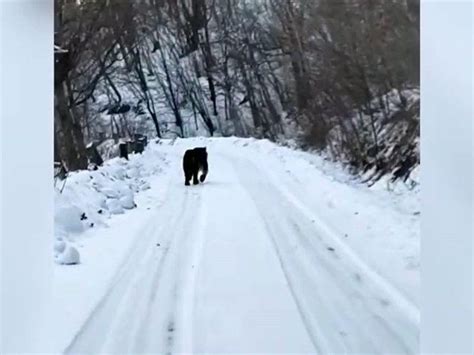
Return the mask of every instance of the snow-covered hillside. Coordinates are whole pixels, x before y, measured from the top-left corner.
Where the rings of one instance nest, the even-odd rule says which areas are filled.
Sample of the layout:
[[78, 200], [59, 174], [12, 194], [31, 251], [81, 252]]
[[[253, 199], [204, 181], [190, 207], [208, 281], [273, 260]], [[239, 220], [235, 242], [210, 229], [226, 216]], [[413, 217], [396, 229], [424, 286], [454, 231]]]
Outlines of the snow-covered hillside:
[[[341, 167], [317, 155], [279, 146], [266, 140], [231, 138], [166, 139], [150, 143], [143, 155], [133, 155], [128, 162], [115, 157], [97, 171], [81, 171], [70, 176], [64, 185], [56, 183], [55, 301], [56, 349], [68, 353], [124, 352], [128, 353], [187, 352], [223, 352], [416, 353], [418, 344], [419, 310], [419, 190], [411, 184], [381, 179], [370, 188], [356, 180]], [[205, 184], [185, 188], [181, 160], [184, 150], [198, 146], [207, 146], [210, 172]], [[75, 265], [64, 265], [71, 257], [71, 250], [76, 250]]]

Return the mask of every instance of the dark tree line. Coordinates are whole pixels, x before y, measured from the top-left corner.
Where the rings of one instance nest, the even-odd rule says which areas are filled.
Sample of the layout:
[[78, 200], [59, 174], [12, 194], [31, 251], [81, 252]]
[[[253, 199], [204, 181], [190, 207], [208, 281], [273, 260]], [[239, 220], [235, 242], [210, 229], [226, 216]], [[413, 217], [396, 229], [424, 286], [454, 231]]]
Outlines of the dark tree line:
[[[419, 84], [419, 0], [152, 0], [132, 1], [56, 0], [56, 44], [68, 53], [56, 53], [55, 104], [55, 137], [57, 155], [72, 169], [84, 168], [87, 163], [85, 144], [97, 137], [99, 126], [98, 112], [105, 96], [108, 105], [119, 105], [131, 100], [136, 112], [151, 124], [153, 134], [159, 137], [173, 135], [184, 137], [194, 134], [200, 126], [210, 135], [250, 136], [274, 140], [297, 139], [301, 145], [327, 152], [332, 158], [347, 162], [357, 171], [373, 171], [371, 178], [376, 179], [387, 173], [404, 176], [418, 163], [419, 102], [416, 94]], [[136, 118], [124, 113], [110, 116], [110, 128], [104, 135], [131, 136]]]

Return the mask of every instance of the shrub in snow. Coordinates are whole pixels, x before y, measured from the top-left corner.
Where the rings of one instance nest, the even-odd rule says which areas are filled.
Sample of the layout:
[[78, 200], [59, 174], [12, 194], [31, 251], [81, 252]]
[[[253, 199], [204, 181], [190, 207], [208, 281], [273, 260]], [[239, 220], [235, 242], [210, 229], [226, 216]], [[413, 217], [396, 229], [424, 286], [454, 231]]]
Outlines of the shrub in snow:
[[59, 254], [56, 260], [58, 264], [68, 265], [79, 264], [80, 262], [80, 255], [77, 249], [71, 246], [69, 246], [60, 254]]

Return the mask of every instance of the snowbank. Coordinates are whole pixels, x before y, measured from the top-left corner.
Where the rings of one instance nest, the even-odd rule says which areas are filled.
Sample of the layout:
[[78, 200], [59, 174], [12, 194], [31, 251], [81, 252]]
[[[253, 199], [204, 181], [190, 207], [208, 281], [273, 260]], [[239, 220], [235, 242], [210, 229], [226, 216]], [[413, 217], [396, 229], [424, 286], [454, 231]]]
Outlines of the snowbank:
[[141, 191], [149, 189], [150, 185], [147, 179], [161, 171], [164, 155], [157, 150], [155, 144], [151, 143], [149, 148], [142, 154], [131, 154], [128, 161], [120, 158], [114, 158], [105, 162], [97, 171], [81, 171], [72, 173], [65, 181], [57, 181], [55, 188], [55, 261], [61, 264], [75, 264], [79, 262], [80, 258], [79, 252], [70, 245], [75, 243], [78, 236], [89, 229], [107, 225], [107, 221], [114, 215], [123, 213], [127, 210], [136, 208], [135, 195]]
[[59, 253], [56, 259], [56, 260], [58, 264], [69, 265], [79, 264], [80, 262], [80, 255], [78, 251], [75, 247], [71, 246], [70, 245], [66, 247], [64, 243], [64, 249], [60, 252]]

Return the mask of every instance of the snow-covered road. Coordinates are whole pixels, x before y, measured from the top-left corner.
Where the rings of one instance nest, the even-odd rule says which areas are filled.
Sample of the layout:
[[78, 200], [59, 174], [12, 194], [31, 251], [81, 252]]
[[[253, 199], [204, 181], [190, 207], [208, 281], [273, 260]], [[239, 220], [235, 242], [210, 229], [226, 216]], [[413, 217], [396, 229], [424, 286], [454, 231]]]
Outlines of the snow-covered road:
[[[170, 164], [161, 182], [160, 200], [146, 216], [129, 220], [141, 224], [134, 227], [129, 249], [104, 291], [66, 348], [65, 353], [305, 353], [377, 353], [418, 353], [419, 310], [409, 291], [400, 290], [381, 270], [360, 256], [308, 201], [307, 187], [287, 175], [284, 169], [275, 170], [262, 154], [250, 154], [239, 145], [223, 144], [218, 140], [205, 142], [180, 140], [166, 148]], [[187, 147], [208, 145], [210, 174], [203, 185], [185, 187], [181, 165], [182, 154]], [[111, 224], [110, 229], [117, 232], [120, 226]], [[151, 188], [149, 196], [158, 193]]]

